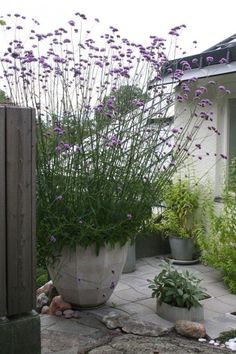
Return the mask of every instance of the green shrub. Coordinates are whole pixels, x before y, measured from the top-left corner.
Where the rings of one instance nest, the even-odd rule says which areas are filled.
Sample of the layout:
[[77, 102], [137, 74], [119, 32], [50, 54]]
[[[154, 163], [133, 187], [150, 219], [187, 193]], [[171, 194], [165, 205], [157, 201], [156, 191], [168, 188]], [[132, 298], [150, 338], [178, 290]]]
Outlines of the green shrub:
[[163, 262], [163, 266], [164, 268], [159, 275], [158, 275], [152, 280], [148, 280], [149, 284], [150, 282], [149, 288], [152, 289], [152, 297], [155, 297], [159, 300], [160, 304], [163, 302], [176, 307], [185, 308], [189, 309], [193, 307], [197, 307], [201, 305], [200, 302], [205, 296], [204, 289], [199, 286], [200, 280], [193, 275], [187, 271], [183, 272], [178, 271], [171, 263]]
[[223, 271], [223, 277], [226, 284], [232, 293], [236, 293], [236, 215], [236, 168], [235, 170], [236, 160], [234, 160], [231, 170], [231, 175], [229, 179], [230, 183], [226, 186], [223, 195], [223, 203], [224, 201], [223, 209], [218, 217], [215, 212], [213, 202], [209, 202], [207, 208], [207, 213], [209, 221], [209, 229], [206, 237], [201, 234], [198, 238], [198, 243], [200, 247], [202, 255], [202, 259], [208, 264]]

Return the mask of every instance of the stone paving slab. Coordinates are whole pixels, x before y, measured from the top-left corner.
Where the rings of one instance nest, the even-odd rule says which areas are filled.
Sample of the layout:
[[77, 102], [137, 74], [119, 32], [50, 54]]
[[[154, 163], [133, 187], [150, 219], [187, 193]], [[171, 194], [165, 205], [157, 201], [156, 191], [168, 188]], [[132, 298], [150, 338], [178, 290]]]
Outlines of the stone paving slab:
[[206, 331], [208, 336], [214, 339], [218, 338], [221, 332], [228, 331], [233, 329], [236, 330], [236, 316], [235, 316], [228, 314], [221, 314], [217, 316], [216, 317], [207, 319], [205, 322]]
[[[81, 311], [79, 319], [67, 319], [44, 315], [41, 317], [42, 349], [42, 354], [73, 354], [78, 353], [105, 354], [107, 353], [116, 354], [139, 354], [152, 353], [156, 352], [166, 354], [171, 353], [180, 354], [191, 353], [183, 343], [184, 339], [180, 342], [175, 338], [171, 339], [172, 343], [168, 348], [169, 351], [164, 351], [164, 344], [167, 345], [168, 338], [161, 341], [155, 337], [151, 339], [147, 337], [140, 336], [125, 335], [119, 332], [108, 330], [101, 321], [104, 316], [108, 315], [112, 312], [118, 315], [127, 315], [134, 320], [148, 322], [153, 325], [157, 325], [162, 328], [172, 328], [173, 324], [157, 316], [155, 312], [156, 304], [156, 300], [151, 297], [151, 291], [148, 287], [147, 279], [153, 279], [161, 270], [161, 259], [158, 257], [150, 257], [146, 259], [137, 260], [136, 266], [137, 270], [133, 273], [123, 274], [111, 298], [105, 306], [88, 311], [86, 310]], [[202, 286], [206, 287], [206, 292], [212, 297], [202, 301], [205, 313], [205, 323], [208, 335], [212, 338], [217, 338], [222, 331], [236, 329], [236, 316], [229, 315], [230, 312], [236, 311], [236, 295], [230, 294], [228, 290], [221, 280], [221, 275], [219, 271], [201, 264], [197, 264], [190, 266], [176, 266], [182, 270], [188, 270], [203, 279]], [[202, 351], [198, 347], [194, 347], [195, 343], [193, 346], [193, 352], [206, 353], [224, 353], [228, 352], [222, 349], [218, 351], [217, 348]], [[134, 341], [138, 341], [137, 346]], [[180, 345], [180, 347], [175, 347], [175, 345]]]

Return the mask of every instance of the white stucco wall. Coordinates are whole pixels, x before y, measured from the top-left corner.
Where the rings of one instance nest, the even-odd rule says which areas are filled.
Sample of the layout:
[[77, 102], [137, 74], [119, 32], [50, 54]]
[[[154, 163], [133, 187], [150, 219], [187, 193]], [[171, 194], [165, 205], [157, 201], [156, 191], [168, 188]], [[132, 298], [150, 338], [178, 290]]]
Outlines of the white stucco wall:
[[[236, 73], [232, 74], [222, 75], [214, 77], [199, 79], [196, 84], [197, 87], [202, 86], [207, 87], [207, 92], [206, 97], [210, 99], [214, 104], [208, 110], [213, 112], [213, 122], [205, 121], [198, 132], [198, 136], [195, 140], [195, 144], [199, 142], [202, 146], [201, 150], [196, 149], [194, 153], [197, 156], [189, 158], [186, 162], [186, 169], [189, 165], [196, 177], [211, 183], [215, 196], [220, 196], [225, 178], [227, 174], [228, 166], [228, 161], [220, 157], [220, 154], [228, 155], [228, 140], [229, 130], [228, 107], [228, 100], [231, 98], [236, 98]], [[177, 103], [175, 108], [177, 117], [179, 116], [179, 124], [184, 126], [184, 122], [189, 118], [189, 110], [192, 104], [193, 105], [191, 97], [188, 102], [182, 103]], [[224, 94], [218, 90], [218, 85], [223, 85], [232, 92], [229, 94]], [[208, 126], [215, 126], [220, 133], [220, 136], [208, 129]], [[217, 85], [209, 85], [208, 80], [214, 80]], [[200, 155], [203, 160], [198, 160]], [[209, 156], [205, 154], [209, 152]], [[179, 89], [177, 88], [177, 93]]]

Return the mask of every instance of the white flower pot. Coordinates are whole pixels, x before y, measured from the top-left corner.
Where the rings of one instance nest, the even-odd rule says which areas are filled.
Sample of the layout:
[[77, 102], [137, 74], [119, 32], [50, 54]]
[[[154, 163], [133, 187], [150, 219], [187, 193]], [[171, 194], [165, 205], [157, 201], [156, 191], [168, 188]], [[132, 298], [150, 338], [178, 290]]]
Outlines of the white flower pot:
[[75, 250], [71, 250], [68, 248], [63, 249], [60, 256], [56, 260], [53, 265], [48, 265], [48, 270], [52, 280], [58, 292], [62, 296], [65, 301], [80, 307], [95, 307], [104, 304], [110, 297], [118, 281], [127, 257], [128, 245], [127, 243], [124, 247], [117, 246], [113, 248], [109, 246], [101, 248], [97, 257], [95, 245], [85, 248], [77, 246]]
[[166, 303], [162, 303], [161, 305], [157, 299], [156, 308], [156, 313], [161, 317], [171, 322], [174, 322], [178, 320], [185, 320], [197, 322], [202, 322], [204, 319], [204, 311], [203, 306], [193, 307], [188, 310], [187, 308], [183, 308], [172, 306]]

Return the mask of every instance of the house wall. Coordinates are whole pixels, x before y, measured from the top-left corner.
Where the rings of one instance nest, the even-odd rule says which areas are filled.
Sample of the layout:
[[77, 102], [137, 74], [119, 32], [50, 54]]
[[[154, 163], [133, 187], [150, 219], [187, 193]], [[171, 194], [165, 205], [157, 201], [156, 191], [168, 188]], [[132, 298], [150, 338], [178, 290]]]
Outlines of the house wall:
[[[213, 104], [208, 110], [213, 112], [213, 122], [205, 121], [204, 122], [199, 130], [195, 143], [200, 143], [202, 147], [202, 150], [195, 149], [194, 153], [195, 157], [191, 157], [185, 162], [185, 166], [182, 167], [182, 171], [185, 173], [186, 169], [192, 171], [198, 180], [200, 177], [202, 180], [211, 184], [215, 197], [221, 197], [222, 189], [228, 170], [228, 160], [223, 159], [220, 154], [228, 155], [229, 151], [229, 130], [228, 107], [228, 100], [231, 98], [236, 98], [236, 73], [223, 75], [214, 77], [199, 79], [196, 84], [196, 87], [203, 86], [207, 88], [207, 92], [206, 97], [210, 99]], [[186, 103], [177, 103], [175, 109], [175, 113], [178, 117], [178, 124], [183, 125], [189, 117], [190, 108], [193, 108], [193, 102], [191, 98]], [[223, 85], [232, 92], [229, 94], [224, 94], [218, 90], [218, 85]], [[220, 133], [219, 136], [207, 128], [214, 125]], [[217, 84], [215, 85], [208, 84], [209, 80], [214, 80]], [[180, 89], [181, 88], [177, 88], [177, 94]], [[208, 152], [210, 156], [206, 156]], [[235, 145], [236, 143], [236, 136], [235, 138]]]

